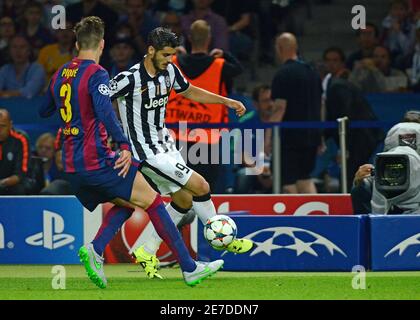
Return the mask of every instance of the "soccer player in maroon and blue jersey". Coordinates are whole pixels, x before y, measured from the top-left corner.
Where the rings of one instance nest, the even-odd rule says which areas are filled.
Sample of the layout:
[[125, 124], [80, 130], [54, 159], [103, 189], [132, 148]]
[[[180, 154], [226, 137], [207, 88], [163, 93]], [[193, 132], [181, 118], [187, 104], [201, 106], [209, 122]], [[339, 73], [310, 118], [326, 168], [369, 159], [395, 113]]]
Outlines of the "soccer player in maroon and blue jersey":
[[[79, 52], [78, 57], [62, 66], [53, 76], [46, 96], [47, 100], [40, 110], [41, 117], [52, 116], [58, 108], [62, 122], [62, 132], [64, 137], [62, 157], [66, 179], [70, 182], [79, 201], [89, 210], [94, 210], [99, 203], [112, 202], [114, 206], [107, 215], [94, 240], [90, 243], [80, 248], [79, 255], [85, 266], [89, 278], [100, 288], [105, 288], [107, 284], [103, 269], [103, 252], [107, 244], [131, 215], [136, 206], [144, 209], [161, 237], [175, 254], [182, 270], [185, 282], [189, 285], [195, 285], [216, 272], [223, 266], [223, 259], [208, 263], [193, 261], [179, 233], [168, 214], [160, 197], [149, 185], [132, 161], [129, 143], [123, 133], [112, 107], [108, 89], [109, 75], [98, 63], [104, 47], [104, 23], [99, 17], [88, 17], [81, 20], [75, 27], [76, 39], [76, 47]], [[117, 155], [107, 145], [108, 133], [119, 146], [120, 151]]]

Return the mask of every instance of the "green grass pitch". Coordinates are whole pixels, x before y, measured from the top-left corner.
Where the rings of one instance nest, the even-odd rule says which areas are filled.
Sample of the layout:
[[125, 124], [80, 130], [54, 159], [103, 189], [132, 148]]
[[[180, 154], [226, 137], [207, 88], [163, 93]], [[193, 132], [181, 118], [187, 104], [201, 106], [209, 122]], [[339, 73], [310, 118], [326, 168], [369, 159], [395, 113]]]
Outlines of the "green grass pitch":
[[191, 300], [195, 299], [206, 300], [238, 300], [242, 299], [259, 300], [302, 299], [420, 299], [420, 272], [368, 272], [366, 276], [366, 290], [356, 290], [352, 288], [353, 273], [344, 273], [250, 272], [226, 272], [222, 271], [193, 288], [186, 286], [182, 279], [180, 270], [165, 268], [161, 270], [165, 280], [150, 280], [146, 278], [144, 272], [139, 270], [137, 265], [120, 264], [118, 265], [106, 265], [105, 270], [108, 280], [108, 288], [100, 289], [90, 282], [85, 273], [84, 268], [80, 265], [65, 266], [66, 274], [66, 290], [52, 290], [52, 266], [44, 265], [0, 265], [0, 300], [13, 299], [72, 299], [92, 299]]

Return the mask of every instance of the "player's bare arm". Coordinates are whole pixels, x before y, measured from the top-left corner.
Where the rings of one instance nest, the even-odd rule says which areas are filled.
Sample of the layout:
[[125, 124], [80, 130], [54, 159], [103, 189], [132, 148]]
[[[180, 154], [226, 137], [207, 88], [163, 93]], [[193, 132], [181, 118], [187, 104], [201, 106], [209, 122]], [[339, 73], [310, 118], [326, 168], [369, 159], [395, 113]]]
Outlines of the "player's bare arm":
[[223, 104], [232, 109], [236, 111], [236, 113], [239, 117], [245, 114], [246, 109], [242, 102], [231, 99], [212, 93], [208, 91], [192, 85], [190, 85], [188, 89], [180, 94], [189, 99], [198, 102], [202, 103], [215, 104]]

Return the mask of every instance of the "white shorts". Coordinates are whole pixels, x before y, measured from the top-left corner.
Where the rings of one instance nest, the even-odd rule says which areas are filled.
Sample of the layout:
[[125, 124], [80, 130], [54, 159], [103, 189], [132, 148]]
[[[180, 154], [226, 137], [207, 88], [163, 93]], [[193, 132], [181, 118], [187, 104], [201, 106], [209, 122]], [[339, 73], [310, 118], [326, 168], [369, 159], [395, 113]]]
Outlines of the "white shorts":
[[176, 192], [186, 185], [194, 171], [187, 166], [179, 151], [177, 150], [164, 153], [159, 153], [153, 157], [144, 161], [141, 166], [141, 171], [146, 177], [148, 181], [156, 191], [163, 195], [167, 195]]

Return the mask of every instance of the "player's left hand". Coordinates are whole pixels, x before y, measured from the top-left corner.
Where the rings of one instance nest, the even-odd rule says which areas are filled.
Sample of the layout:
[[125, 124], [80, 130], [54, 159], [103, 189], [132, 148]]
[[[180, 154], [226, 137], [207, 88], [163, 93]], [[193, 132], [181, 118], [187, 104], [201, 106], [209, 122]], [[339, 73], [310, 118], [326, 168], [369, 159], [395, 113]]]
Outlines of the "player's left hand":
[[120, 169], [121, 167], [120, 173], [119, 171], [118, 176], [123, 176], [123, 178], [125, 178], [129, 170], [131, 165], [132, 157], [131, 152], [127, 150], [122, 150], [119, 155], [119, 157], [115, 163], [114, 169]]
[[246, 110], [246, 108], [243, 104], [242, 102], [231, 99], [228, 99], [226, 103], [224, 104], [230, 108], [235, 110], [236, 111], [236, 115], [240, 117], [245, 114]]

